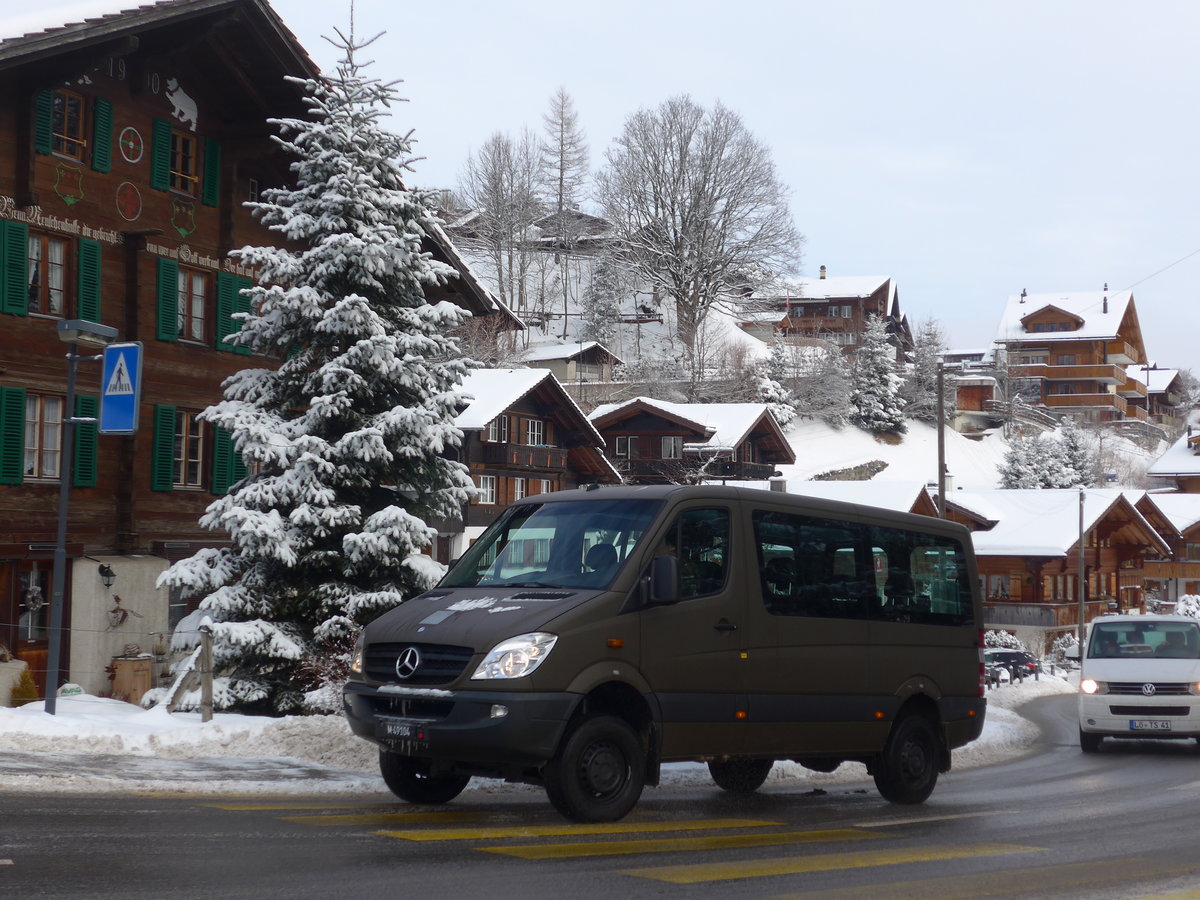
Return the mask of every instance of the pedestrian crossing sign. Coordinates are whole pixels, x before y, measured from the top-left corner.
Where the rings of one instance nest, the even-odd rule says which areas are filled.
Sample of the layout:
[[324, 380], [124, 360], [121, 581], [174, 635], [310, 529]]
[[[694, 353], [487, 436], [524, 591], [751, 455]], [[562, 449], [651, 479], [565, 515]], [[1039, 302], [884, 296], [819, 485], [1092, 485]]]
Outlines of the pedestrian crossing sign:
[[140, 400], [143, 346], [141, 342], [108, 344], [104, 349], [101, 383], [102, 387], [99, 426], [99, 434], [133, 434], [137, 431]]

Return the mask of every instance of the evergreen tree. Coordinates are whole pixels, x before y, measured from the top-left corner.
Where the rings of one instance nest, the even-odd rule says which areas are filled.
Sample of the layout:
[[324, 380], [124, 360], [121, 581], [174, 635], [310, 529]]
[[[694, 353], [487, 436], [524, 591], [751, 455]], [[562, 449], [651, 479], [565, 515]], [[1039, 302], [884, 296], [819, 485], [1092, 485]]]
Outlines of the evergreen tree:
[[581, 315], [580, 340], [594, 340], [612, 349], [620, 317], [620, 301], [632, 291], [630, 280], [618, 257], [611, 253], [600, 256], [593, 270], [591, 279], [584, 294]]
[[1002, 489], [1043, 489], [1069, 486], [1061, 483], [1063, 463], [1057, 443], [1044, 441], [1040, 434], [1016, 436], [1011, 442], [998, 472]]
[[845, 358], [838, 349], [827, 348], [804, 348], [802, 367], [804, 374], [800, 376], [792, 398], [797, 414], [803, 417], [822, 420], [833, 427], [844, 425], [851, 417], [851, 376]]
[[904, 433], [906, 429], [900, 392], [902, 380], [895, 372], [895, 351], [889, 340], [883, 320], [876, 315], [868, 318], [852, 369], [852, 422], [871, 433]]
[[1092, 487], [1096, 481], [1097, 460], [1096, 455], [1088, 443], [1086, 435], [1075, 423], [1072, 419], [1068, 418], [1063, 423], [1060, 441], [1060, 448], [1064, 473], [1064, 487], [1083, 486]]
[[468, 314], [450, 302], [428, 303], [423, 289], [446, 281], [454, 273], [421, 251], [421, 236], [433, 225], [432, 196], [404, 188], [403, 173], [411, 170], [411, 139], [388, 133], [379, 120], [396, 97], [393, 86], [365, 76], [355, 54], [368, 45], [340, 35], [334, 43], [345, 54], [333, 77], [301, 80], [311, 117], [274, 120], [281, 149], [293, 158], [294, 187], [266, 191], [254, 211], [288, 246], [246, 248], [234, 254], [258, 271], [257, 285], [245, 291], [251, 305], [232, 341], [255, 352], [283, 357], [278, 369], [245, 369], [225, 381], [225, 399], [204, 411], [202, 419], [226, 432], [250, 473], [210, 505], [201, 521], [205, 528], [228, 532], [229, 547], [204, 550], [165, 571], [158, 584], [203, 597], [201, 607], [213, 620], [217, 707], [281, 713], [314, 707], [327, 712], [329, 691], [304, 676], [322, 669], [329, 679], [327, 659], [348, 646], [361, 625], [430, 585], [440, 568], [421, 552], [436, 536], [427, 521], [456, 513], [472, 494], [466, 468], [438, 455], [462, 441], [453, 419], [462, 402], [456, 390], [467, 367], [450, 334]]
[[[946, 342], [939, 323], [931, 319], [921, 322], [914, 337], [913, 362], [906, 375], [901, 391], [905, 406], [904, 411], [907, 417], [936, 425], [938, 402], [938, 365], [946, 348]], [[947, 421], [954, 417], [955, 399], [954, 375], [944, 375], [943, 407]]]

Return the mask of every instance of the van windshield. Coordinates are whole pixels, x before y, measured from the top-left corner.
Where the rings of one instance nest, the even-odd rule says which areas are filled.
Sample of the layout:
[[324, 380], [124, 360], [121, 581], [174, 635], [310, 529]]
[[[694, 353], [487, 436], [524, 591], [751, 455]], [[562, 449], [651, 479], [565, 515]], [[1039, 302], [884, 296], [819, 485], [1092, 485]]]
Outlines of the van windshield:
[[1177, 658], [1200, 659], [1200, 621], [1196, 624], [1184, 622], [1106, 623], [1098, 622], [1093, 625], [1086, 656], [1095, 659], [1126, 658]]
[[659, 513], [663, 502], [655, 500], [585, 500], [536, 504], [522, 504], [508, 509], [476, 542], [442, 580], [441, 587], [491, 586], [496, 585], [556, 588], [602, 588], [611, 583]]

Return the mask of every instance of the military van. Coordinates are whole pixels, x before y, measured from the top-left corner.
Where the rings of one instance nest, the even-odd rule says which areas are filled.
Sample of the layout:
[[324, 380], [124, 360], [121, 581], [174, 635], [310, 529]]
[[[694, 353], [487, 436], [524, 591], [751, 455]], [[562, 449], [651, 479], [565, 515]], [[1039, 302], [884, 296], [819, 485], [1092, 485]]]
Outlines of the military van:
[[395, 795], [414, 803], [448, 803], [476, 776], [543, 785], [554, 807], [572, 821], [613, 821], [630, 812], [646, 785], [657, 785], [663, 762], [705, 761], [717, 787], [748, 793], [762, 786], [776, 760], [792, 760], [818, 771], [831, 771], [844, 761], [864, 762], [882, 796], [893, 803], [921, 803], [951, 764], [951, 751], [980, 736], [984, 718], [981, 615], [976, 564], [967, 529], [938, 519], [736, 486], [657, 486], [581, 489], [526, 497], [505, 510], [433, 589], [380, 616], [363, 631], [343, 698], [352, 731], [378, 745], [382, 776]]

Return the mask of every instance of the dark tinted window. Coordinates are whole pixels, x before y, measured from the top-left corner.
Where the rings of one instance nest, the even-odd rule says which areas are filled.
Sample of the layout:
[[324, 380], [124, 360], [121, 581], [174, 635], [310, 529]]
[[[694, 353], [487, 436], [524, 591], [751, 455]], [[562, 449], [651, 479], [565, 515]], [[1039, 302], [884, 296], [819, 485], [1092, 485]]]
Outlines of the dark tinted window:
[[681, 600], [719, 592], [724, 586], [727, 578], [730, 537], [730, 514], [725, 508], [687, 510], [678, 517], [655, 551], [655, 555], [677, 555]]

